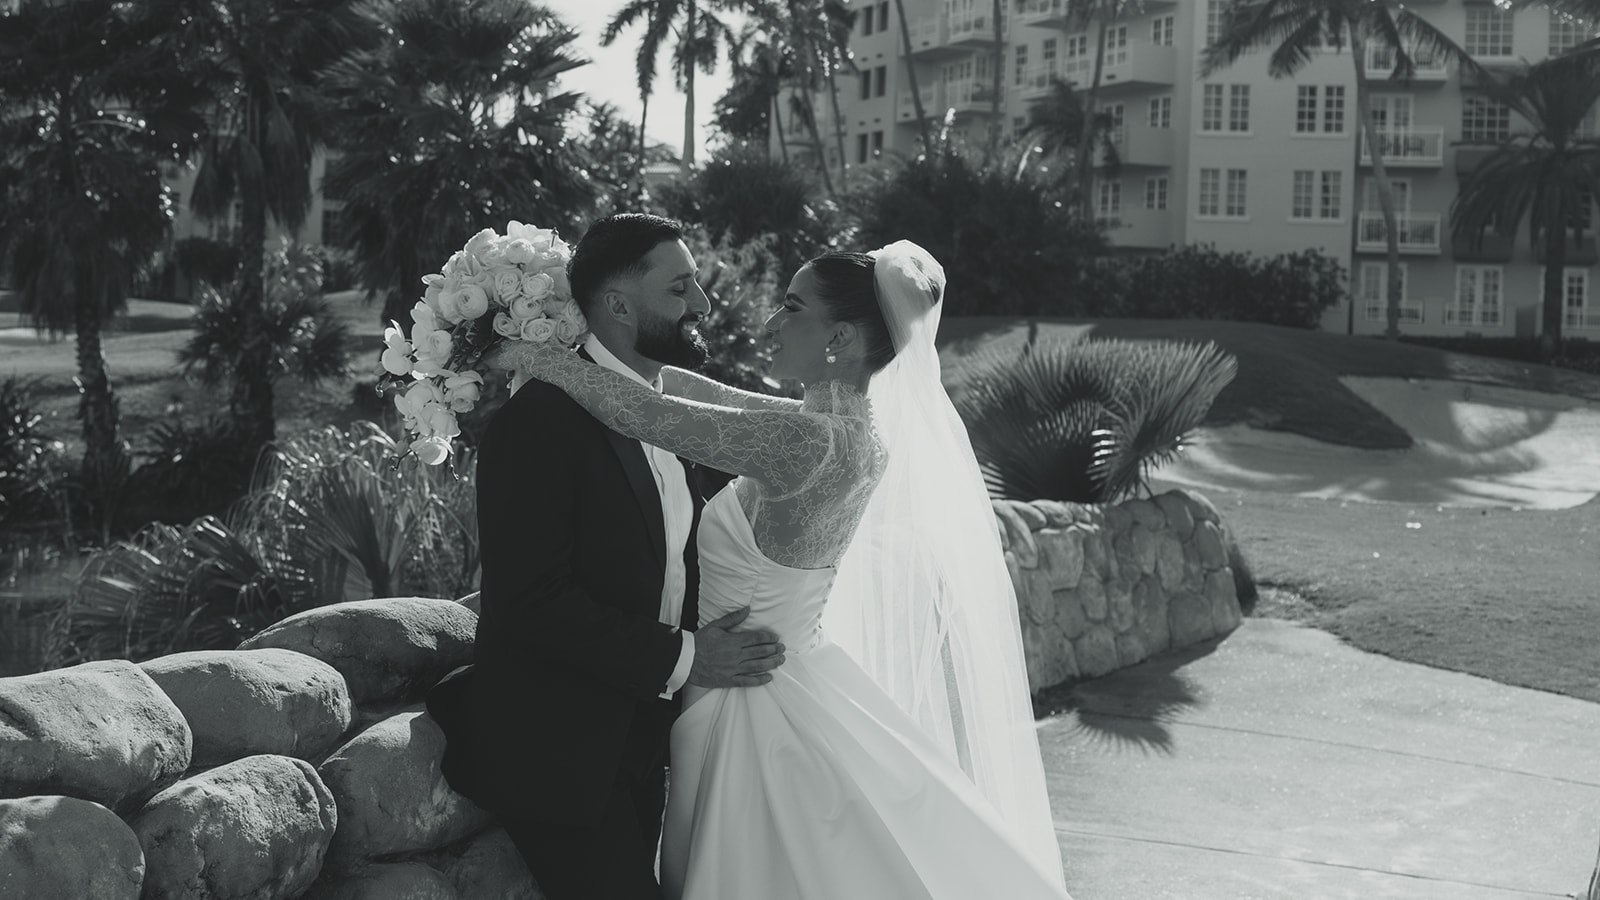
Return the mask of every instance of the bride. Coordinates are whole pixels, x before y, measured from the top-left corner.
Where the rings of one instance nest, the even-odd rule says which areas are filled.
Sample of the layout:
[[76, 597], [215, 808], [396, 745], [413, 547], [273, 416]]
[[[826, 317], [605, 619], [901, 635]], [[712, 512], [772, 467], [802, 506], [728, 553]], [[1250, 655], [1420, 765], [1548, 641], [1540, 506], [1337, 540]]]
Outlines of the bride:
[[922, 248], [903, 240], [871, 254], [825, 254], [800, 269], [766, 327], [774, 338], [772, 376], [802, 381], [805, 399], [797, 402], [744, 392], [683, 372], [671, 373], [681, 398], [662, 395], [564, 351], [532, 347], [520, 361], [524, 375], [556, 384], [612, 430], [739, 476], [706, 504], [699, 532], [701, 622], [749, 606], [745, 626], [772, 629], [787, 648], [787, 660], [766, 686], [736, 689], [689, 688], [671, 739], [671, 781], [661, 848], [662, 887], [671, 900], [820, 900], [1002, 897], [1018, 900], [1066, 897], [1023, 667], [1016, 604], [981, 479], [964, 429], [941, 386], [935, 342], [944, 285], [943, 269]]

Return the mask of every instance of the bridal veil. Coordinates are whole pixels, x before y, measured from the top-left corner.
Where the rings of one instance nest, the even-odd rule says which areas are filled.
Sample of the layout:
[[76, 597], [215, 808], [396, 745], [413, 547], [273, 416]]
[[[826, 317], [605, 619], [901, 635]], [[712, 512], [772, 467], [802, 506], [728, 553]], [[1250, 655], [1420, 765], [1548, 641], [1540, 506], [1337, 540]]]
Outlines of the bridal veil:
[[935, 341], [946, 279], [939, 263], [913, 242], [899, 241], [873, 253], [876, 290], [897, 352], [893, 361], [872, 379], [868, 393], [877, 430], [887, 452], [888, 465], [841, 565], [824, 617], [824, 633], [853, 656], [880, 685], [946, 749], [1012, 827], [1030, 859], [1059, 884], [1062, 871], [1033, 716], [1020, 633], [1017, 600], [1000, 544], [998, 528], [966, 429], [942, 385]]

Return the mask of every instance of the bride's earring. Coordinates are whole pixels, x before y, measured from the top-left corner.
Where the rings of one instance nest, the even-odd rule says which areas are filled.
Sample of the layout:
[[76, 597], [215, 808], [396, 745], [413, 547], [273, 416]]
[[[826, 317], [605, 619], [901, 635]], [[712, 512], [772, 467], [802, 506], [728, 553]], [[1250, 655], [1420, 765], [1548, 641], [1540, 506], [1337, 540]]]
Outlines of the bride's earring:
[[825, 355], [825, 361], [829, 364], [834, 364], [837, 360], [837, 356], [833, 351], [831, 347], [825, 347], [824, 351]]

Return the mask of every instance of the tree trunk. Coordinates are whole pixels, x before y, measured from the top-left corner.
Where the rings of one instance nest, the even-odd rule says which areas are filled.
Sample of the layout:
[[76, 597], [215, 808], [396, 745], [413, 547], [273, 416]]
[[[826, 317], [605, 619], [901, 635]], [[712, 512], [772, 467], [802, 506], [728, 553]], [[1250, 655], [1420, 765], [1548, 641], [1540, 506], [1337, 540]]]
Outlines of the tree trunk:
[[986, 154], [986, 164], [994, 159], [998, 151], [1002, 128], [1001, 113], [1001, 96], [1004, 80], [1004, 36], [1002, 22], [1003, 5], [1002, 0], [993, 0], [992, 8], [993, 28], [995, 47], [992, 55], [993, 65], [993, 79], [991, 103], [991, 119]]
[[100, 526], [103, 536], [108, 535], [122, 486], [128, 474], [129, 462], [127, 453], [118, 438], [119, 418], [118, 404], [111, 388], [103, 354], [101, 333], [103, 321], [99, 282], [94, 274], [80, 267], [74, 288], [74, 318], [78, 375], [75, 382], [80, 394], [79, 411], [85, 444], [82, 472], [86, 495], [93, 509], [93, 520]]
[[1355, 23], [1350, 23], [1351, 47], [1356, 76], [1356, 100], [1361, 123], [1361, 133], [1367, 142], [1385, 228], [1386, 246], [1386, 339], [1397, 339], [1400, 335], [1399, 325], [1403, 288], [1399, 254], [1399, 234], [1392, 187], [1388, 179], [1382, 149], [1382, 140], [1376, 128], [1371, 106], [1368, 82], [1364, 68], [1364, 42]]
[[898, 18], [904, 50], [904, 58], [912, 101], [924, 154], [932, 151], [932, 140], [929, 123], [921, 99], [915, 64], [912, 58], [913, 49], [911, 44], [909, 25], [905, 13], [904, 0], [895, 0], [896, 14]]
[[[266, 227], [267, 213], [264, 194], [267, 186], [241, 184], [241, 219], [239, 236], [241, 260], [236, 302], [246, 323], [248, 335], [240, 351], [229, 409], [250, 450], [256, 451], [275, 439], [275, 409], [270, 368], [273, 349], [266, 333], [264, 309], [264, 273], [266, 257]], [[252, 113], [248, 124], [258, 147], [265, 134], [264, 124]]]
[[1561, 353], [1563, 339], [1562, 333], [1565, 310], [1565, 270], [1567, 237], [1566, 218], [1566, 194], [1559, 202], [1548, 204], [1549, 210], [1543, 229], [1546, 246], [1544, 263], [1542, 317], [1538, 346], [1541, 361], [1547, 363]]
[[781, 108], [780, 93], [775, 90], [771, 95], [771, 114], [772, 130], [776, 132], [776, 138], [780, 150], [781, 158], [786, 166], [790, 162], [787, 150], [787, 140], [781, 117]]
[[647, 119], [649, 92], [641, 92], [641, 110], [639, 132], [639, 163], [642, 169], [645, 163], [646, 153], [646, 140], [645, 131]]
[[1089, 90], [1086, 97], [1082, 133], [1075, 151], [1075, 173], [1078, 183], [1079, 200], [1084, 220], [1093, 221], [1094, 205], [1091, 199], [1093, 175], [1091, 160], [1094, 132], [1097, 119], [1097, 98], [1102, 76], [1107, 34], [1107, 22], [1099, 20], [1096, 56]]
[[831, 63], [826, 78], [833, 121], [833, 129], [840, 160], [839, 188], [842, 192], [847, 186], [847, 174], [846, 147], [844, 121], [839, 110], [837, 81]]
[[697, 61], [694, 56], [697, 23], [695, 3], [691, 0], [686, 7], [686, 25], [680, 40], [687, 40], [689, 48], [684, 57], [684, 81], [685, 91], [684, 136], [682, 160], [682, 172], [686, 177], [691, 173], [695, 160], [694, 136], [695, 70]]

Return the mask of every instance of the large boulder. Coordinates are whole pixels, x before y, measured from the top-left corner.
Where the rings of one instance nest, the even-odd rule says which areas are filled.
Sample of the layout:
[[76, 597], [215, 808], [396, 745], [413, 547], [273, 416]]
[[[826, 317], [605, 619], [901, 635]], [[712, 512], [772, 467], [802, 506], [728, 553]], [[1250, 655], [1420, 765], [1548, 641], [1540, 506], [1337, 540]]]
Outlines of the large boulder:
[[0, 801], [0, 898], [93, 898], [97, 900], [138, 900], [145, 871], [144, 856], [137, 837], [120, 818], [101, 804], [66, 796], [38, 796]]
[[299, 652], [277, 648], [236, 651], [197, 651], [173, 654], [143, 663], [142, 667], [185, 716], [193, 733], [193, 767], [208, 767], [254, 755], [275, 754], [316, 761], [337, 745], [352, 721], [352, 703], [343, 676], [328, 663]]
[[503, 828], [494, 827], [470, 839], [425, 857], [427, 863], [444, 874], [461, 898], [495, 898], [499, 900], [545, 900], [545, 896], [539, 888], [512, 840]]
[[502, 900], [499, 894], [459, 894], [444, 875], [419, 862], [370, 863], [353, 872], [330, 875], [319, 881], [300, 900], [480, 900]]
[[26, 676], [0, 678], [0, 797], [60, 794], [98, 802], [122, 814], [137, 808], [144, 800], [177, 780], [190, 767], [192, 734], [184, 716], [152, 679], [136, 665], [125, 660], [95, 662]]
[[353, 702], [359, 705], [393, 703], [417, 699], [453, 668], [471, 662], [478, 616], [465, 606], [449, 600], [409, 597], [347, 602], [308, 610], [277, 622], [240, 644], [239, 649], [281, 648], [300, 652], [328, 662], [345, 677]]
[[129, 822], [143, 847], [147, 863], [145, 895], [170, 900], [285, 900], [299, 896], [316, 880], [338, 823], [334, 798], [309, 762], [285, 756], [259, 755], [238, 760], [184, 780], [155, 796]]
[[445, 743], [443, 731], [423, 712], [398, 713], [363, 731], [333, 753], [318, 769], [336, 799], [340, 813], [338, 830], [330, 849], [328, 865], [337, 871], [351, 871], [373, 858], [437, 849], [489, 826], [490, 815], [448, 786], [439, 769]]

